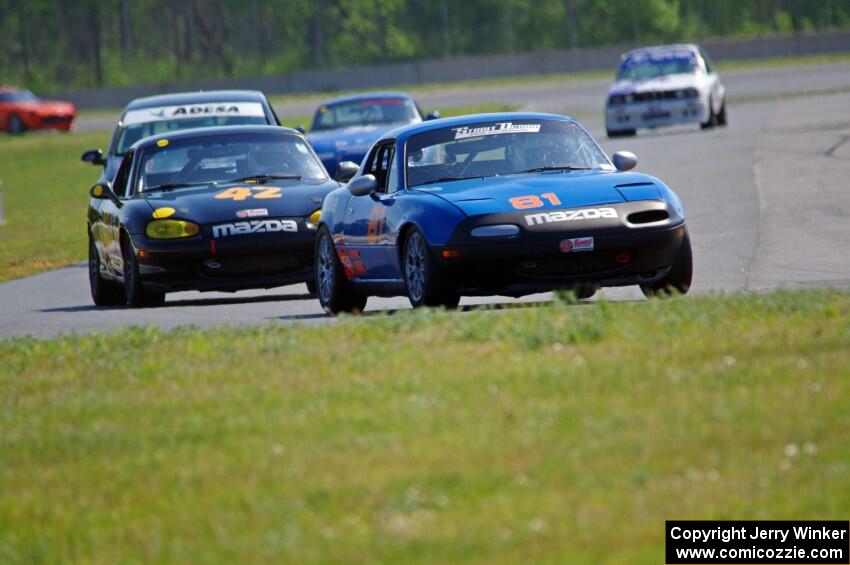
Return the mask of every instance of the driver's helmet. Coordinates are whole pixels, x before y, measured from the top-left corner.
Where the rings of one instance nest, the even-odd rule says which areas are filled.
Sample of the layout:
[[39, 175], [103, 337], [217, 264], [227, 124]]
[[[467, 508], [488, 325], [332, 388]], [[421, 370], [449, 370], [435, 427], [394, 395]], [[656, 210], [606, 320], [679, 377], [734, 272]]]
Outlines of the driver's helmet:
[[515, 134], [506, 147], [506, 157], [514, 170], [523, 170], [574, 162], [577, 149], [573, 137], [565, 135], [527, 134]]
[[259, 170], [255, 172], [269, 174], [286, 172], [290, 167], [291, 153], [284, 144], [278, 144], [264, 143], [259, 145], [250, 153], [250, 158]]

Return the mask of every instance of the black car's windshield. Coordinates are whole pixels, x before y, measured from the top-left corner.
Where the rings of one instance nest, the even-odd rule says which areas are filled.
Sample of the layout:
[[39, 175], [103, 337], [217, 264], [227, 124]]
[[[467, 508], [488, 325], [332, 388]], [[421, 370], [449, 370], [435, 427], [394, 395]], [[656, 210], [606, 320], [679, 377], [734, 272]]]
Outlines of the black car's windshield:
[[618, 80], [630, 80], [649, 79], [667, 75], [685, 73], [693, 73], [697, 67], [696, 56], [691, 52], [683, 52], [679, 53], [666, 53], [662, 54], [640, 53], [628, 57], [622, 62], [617, 76]]
[[29, 90], [22, 90], [20, 91], [12, 91], [0, 92], [0, 102], [38, 102], [39, 99]]
[[218, 102], [206, 104], [192, 104], [145, 108], [127, 111], [122, 119], [112, 151], [116, 155], [123, 155], [136, 142], [145, 137], [179, 130], [228, 125], [261, 125], [270, 123], [262, 104], [258, 102]]
[[576, 123], [552, 120], [517, 120], [515, 121], [478, 123], [466, 126], [438, 129], [413, 136], [407, 143], [407, 186], [412, 187], [440, 182], [498, 175], [523, 174], [547, 171], [568, 171], [611, 167], [610, 163], [595, 141]]
[[398, 123], [402, 124], [415, 122], [420, 119], [418, 112], [412, 102], [407, 98], [375, 96], [377, 97], [363, 98], [320, 106], [316, 112], [312, 126], [312, 131], [327, 130], [355, 126], [359, 126], [375, 124]]
[[139, 157], [137, 192], [171, 189], [206, 184], [244, 181], [263, 182], [275, 179], [286, 180], [323, 180], [327, 178], [324, 168], [300, 136], [276, 132], [263, 133], [236, 133], [195, 137], [171, 141], [163, 138], [154, 145], [144, 148]]

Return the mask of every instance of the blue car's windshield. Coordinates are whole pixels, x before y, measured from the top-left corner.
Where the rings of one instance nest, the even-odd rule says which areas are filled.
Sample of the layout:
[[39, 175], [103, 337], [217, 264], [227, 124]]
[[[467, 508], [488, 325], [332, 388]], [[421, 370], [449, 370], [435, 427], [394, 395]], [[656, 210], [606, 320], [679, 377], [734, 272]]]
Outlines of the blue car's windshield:
[[123, 117], [112, 150], [113, 155], [123, 155], [136, 142], [145, 137], [179, 130], [229, 125], [261, 125], [270, 123], [262, 104], [258, 102], [216, 102], [214, 103], [177, 105], [164, 107], [152, 107], [127, 111]]
[[439, 129], [412, 136], [406, 145], [406, 160], [407, 186], [412, 187], [447, 180], [559, 170], [610, 168], [610, 162], [591, 136], [576, 123], [551, 120], [517, 120], [513, 121], [477, 123], [466, 126]]
[[626, 58], [621, 65], [617, 76], [618, 80], [630, 80], [649, 79], [667, 75], [685, 73], [693, 73], [697, 66], [695, 55], [689, 51], [684, 53], [670, 53], [657, 55], [641, 53]]
[[137, 191], [141, 192], [177, 186], [230, 182], [248, 178], [263, 179], [282, 178], [312, 180], [323, 180], [327, 178], [324, 168], [300, 136], [275, 132], [265, 133], [245, 133], [195, 137], [172, 141], [160, 140], [157, 144], [144, 148], [139, 158]]
[[394, 123], [404, 124], [419, 121], [420, 117], [414, 105], [409, 99], [397, 97], [383, 96], [369, 97], [320, 106], [316, 112], [311, 129], [313, 131], [328, 130], [346, 127]]

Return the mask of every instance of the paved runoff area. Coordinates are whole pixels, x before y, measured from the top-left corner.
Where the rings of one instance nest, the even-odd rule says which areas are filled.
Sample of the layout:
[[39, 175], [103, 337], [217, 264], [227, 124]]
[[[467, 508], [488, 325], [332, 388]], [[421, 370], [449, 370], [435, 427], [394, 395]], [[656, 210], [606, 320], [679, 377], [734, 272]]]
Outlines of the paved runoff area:
[[[608, 82], [599, 79], [573, 82], [543, 82], [486, 88], [454, 88], [427, 92], [418, 97], [423, 107], [434, 108], [489, 102], [516, 104], [527, 110], [571, 114], [587, 126], [607, 151], [630, 150], [638, 155], [638, 170], [657, 176], [678, 192], [685, 204], [694, 252], [695, 268], [693, 292], [758, 290], [809, 287], [850, 287], [850, 63], [734, 71], [723, 75], [729, 101], [729, 127], [703, 131], [693, 126], [642, 132], [635, 138], [609, 140], [604, 136], [603, 109]], [[22, 335], [46, 337], [62, 333], [108, 331], [132, 325], [152, 325], [165, 328], [188, 325], [300, 322], [316, 323], [330, 320], [302, 285], [232, 294], [187, 292], [168, 295], [165, 307], [143, 309], [95, 308], [90, 301], [86, 267], [82, 264], [0, 284], [0, 338]], [[367, 311], [384, 311], [409, 307], [406, 298], [370, 299]], [[618, 300], [643, 299], [637, 288], [606, 289], [597, 296]], [[312, 110], [312, 102], [299, 101], [280, 105], [277, 109], [282, 116], [304, 115]], [[113, 120], [95, 116], [80, 123], [80, 129], [112, 128]], [[504, 298], [464, 299], [462, 305], [516, 301]], [[549, 300], [549, 295], [541, 294], [521, 299], [528, 301]]]

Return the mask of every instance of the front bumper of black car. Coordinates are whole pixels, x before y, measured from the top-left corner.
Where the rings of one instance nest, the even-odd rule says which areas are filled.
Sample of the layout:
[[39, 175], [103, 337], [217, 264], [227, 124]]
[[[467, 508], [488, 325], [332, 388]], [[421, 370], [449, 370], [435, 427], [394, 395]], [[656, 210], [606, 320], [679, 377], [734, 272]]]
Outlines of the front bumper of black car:
[[140, 234], [132, 236], [143, 285], [146, 289], [161, 292], [171, 292], [192, 290], [205, 291], [233, 291], [260, 288], [270, 288], [307, 281], [313, 279], [315, 229], [302, 228], [302, 222], [297, 233], [273, 233], [249, 234], [213, 239], [207, 230], [192, 238], [169, 240], [155, 240]]
[[[434, 253], [448, 284], [463, 295], [488, 295], [497, 294], [518, 296], [557, 289], [585, 286], [622, 286], [653, 283], [668, 273], [682, 244], [686, 229], [684, 219], [665, 203], [629, 203], [612, 206], [618, 213], [616, 218], [569, 222], [530, 226], [520, 224], [527, 214], [517, 214], [471, 218], [459, 226], [448, 245], [434, 248]], [[521, 225], [520, 233], [510, 237], [471, 237], [472, 230], [483, 225]], [[665, 211], [668, 217], [664, 220], [633, 225], [627, 221], [636, 212]], [[564, 240], [593, 238], [593, 249], [562, 251]]]

